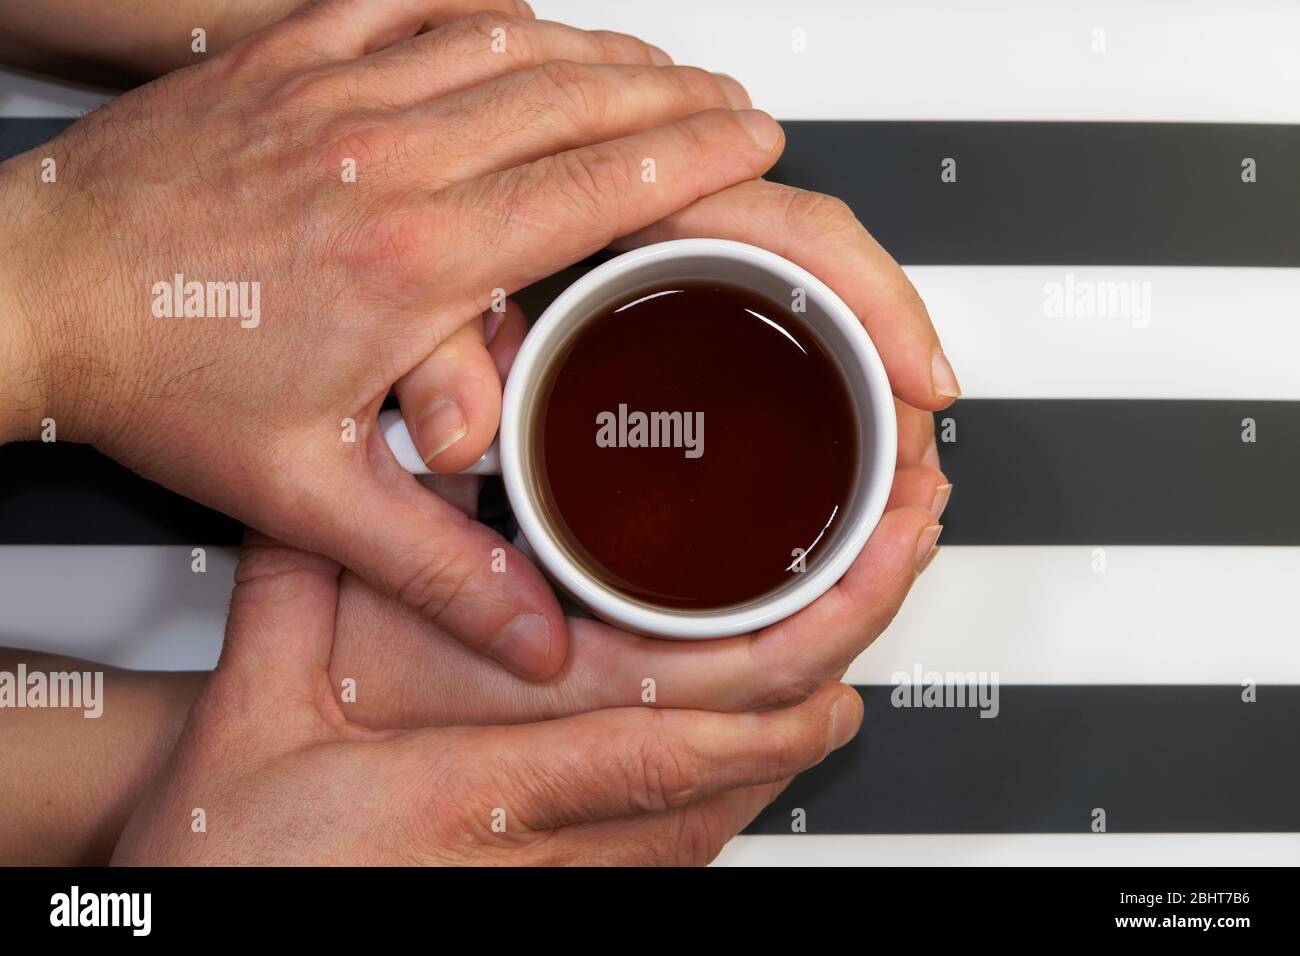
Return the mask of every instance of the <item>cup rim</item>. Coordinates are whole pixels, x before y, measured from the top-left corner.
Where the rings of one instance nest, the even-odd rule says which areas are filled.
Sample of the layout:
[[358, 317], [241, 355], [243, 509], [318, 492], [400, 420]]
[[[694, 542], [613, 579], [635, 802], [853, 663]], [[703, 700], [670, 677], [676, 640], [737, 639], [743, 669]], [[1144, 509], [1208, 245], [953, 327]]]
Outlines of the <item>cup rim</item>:
[[[784, 619], [812, 603], [838, 581], [861, 552], [882, 515], [890, 491], [896, 459], [896, 423], [892, 403], [882, 399], [892, 393], [881, 357], [855, 313], [824, 283], [798, 264], [767, 250], [729, 239], [675, 239], [635, 249], [601, 264], [573, 283], [544, 311], [526, 337], [511, 368], [504, 391], [500, 435], [501, 472], [518, 526], [537, 559], [561, 586], [605, 620], [635, 632], [676, 639], [722, 638], [750, 632]], [[526, 483], [521, 431], [528, 411], [524, 406], [529, 383], [549, 354], [555, 332], [576, 302], [621, 274], [655, 261], [701, 257], [733, 259], [756, 266], [802, 289], [840, 328], [867, 380], [871, 395], [883, 397], [858, 413], [871, 416], [875, 439], [865, 478], [866, 497], [859, 520], [830, 560], [807, 572], [798, 583], [739, 608], [683, 611], [650, 607], [615, 592], [579, 566], [556, 541], [535, 508]]]

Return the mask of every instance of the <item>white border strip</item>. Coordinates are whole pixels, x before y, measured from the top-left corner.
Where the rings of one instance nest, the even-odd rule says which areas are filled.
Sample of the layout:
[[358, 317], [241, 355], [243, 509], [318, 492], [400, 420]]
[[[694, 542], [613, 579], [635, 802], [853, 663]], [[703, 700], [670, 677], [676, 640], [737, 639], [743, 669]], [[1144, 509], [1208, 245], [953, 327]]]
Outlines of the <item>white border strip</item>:
[[1192, 834], [1080, 834], [843, 835], [743, 835], [731, 840], [714, 864], [720, 866], [1217, 866], [1300, 865], [1300, 833]]
[[[678, 62], [730, 73], [747, 85], [756, 104], [782, 119], [1157, 121], [1264, 123], [1300, 123], [1300, 57], [1300, 4], [1247, 0], [1235, 2], [1152, 0], [1138, 4], [1121, 0], [1006, 0], [978, 5], [952, 0], [922, 2], [831, 0], [798, 5], [784, 0], [630, 0], [615, 5], [604, 0], [534, 0], [538, 16], [587, 28], [608, 28], [636, 34], [667, 49]], [[107, 98], [98, 91], [65, 88], [0, 71], [0, 116], [71, 116], [95, 107]], [[794, 52], [794, 30], [804, 30], [805, 52]], [[1105, 32], [1105, 52], [1093, 52], [1096, 30]]]
[[192, 548], [172, 546], [62, 546], [0, 545], [0, 645], [61, 654], [128, 669], [209, 670], [216, 666], [222, 643], [237, 557], [236, 548], [205, 548], [206, 571], [195, 573]]
[[[1300, 56], [1300, 4], [1247, 0], [1230, 4], [1208, 0], [1126, 0], [1004, 0], [1000, 2], [828, 0], [799, 4], [783, 0], [683, 0], [610, 3], [605, 0], [535, 0], [537, 15], [586, 28], [610, 28], [634, 34], [663, 47], [678, 62], [730, 73], [747, 86], [756, 105], [783, 119], [1092, 120], [1300, 123]], [[1105, 31], [1105, 52], [1093, 52], [1095, 30]], [[804, 30], [805, 53], [793, 50], [794, 30]]]
[[74, 120], [114, 98], [116, 92], [82, 85], [51, 80], [36, 75], [0, 67], [0, 118], [59, 118]]
[[1300, 661], [1294, 629], [1296, 581], [1300, 581], [1300, 547], [1101, 547], [1105, 571], [1092, 570], [1098, 558], [1091, 547], [967, 546], [945, 548], [918, 581], [892, 626], [850, 666], [845, 680], [859, 684], [889, 684], [899, 672], [997, 672], [1002, 684], [1238, 684], [1247, 678], [1260, 683], [1300, 684]]
[[905, 270], [922, 295], [967, 398], [1084, 398], [1300, 400], [1300, 268], [993, 266], [911, 266]]

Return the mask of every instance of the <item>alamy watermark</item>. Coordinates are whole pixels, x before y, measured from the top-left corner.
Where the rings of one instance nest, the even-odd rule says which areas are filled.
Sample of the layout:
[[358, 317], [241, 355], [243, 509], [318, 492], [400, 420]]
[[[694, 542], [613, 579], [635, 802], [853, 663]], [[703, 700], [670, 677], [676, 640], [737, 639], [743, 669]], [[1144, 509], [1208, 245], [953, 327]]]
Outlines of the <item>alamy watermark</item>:
[[658, 412], [628, 411], [627, 404], [619, 404], [617, 412], [603, 411], [596, 415], [596, 445], [603, 448], [683, 448], [687, 459], [698, 459], [704, 454], [704, 412]]
[[912, 673], [900, 671], [893, 674], [890, 680], [895, 689], [891, 692], [891, 704], [896, 708], [978, 708], [980, 718], [996, 718], [1000, 712], [999, 696], [1000, 672], [949, 672], [923, 671], [921, 664], [915, 664]]
[[1131, 280], [1122, 281], [1081, 279], [1068, 272], [1062, 281], [1049, 281], [1043, 285], [1043, 315], [1048, 318], [1067, 318], [1126, 319], [1131, 321], [1134, 328], [1146, 328], [1152, 323], [1152, 282]]
[[170, 280], [161, 280], [150, 286], [153, 295], [152, 314], [157, 318], [240, 318], [240, 327], [248, 330], [260, 326], [260, 281], [186, 281], [183, 274], [178, 273]]
[[103, 714], [103, 689], [104, 675], [102, 671], [91, 672], [67, 671], [53, 672], [29, 671], [25, 663], [19, 663], [16, 672], [0, 670], [0, 709], [11, 708], [15, 709], [30, 708], [82, 709], [84, 718], [95, 719]]
[[72, 885], [68, 893], [57, 893], [51, 896], [50, 925], [54, 927], [130, 927], [134, 936], [149, 936], [151, 931], [151, 892], [98, 893], [81, 891], [78, 885]]

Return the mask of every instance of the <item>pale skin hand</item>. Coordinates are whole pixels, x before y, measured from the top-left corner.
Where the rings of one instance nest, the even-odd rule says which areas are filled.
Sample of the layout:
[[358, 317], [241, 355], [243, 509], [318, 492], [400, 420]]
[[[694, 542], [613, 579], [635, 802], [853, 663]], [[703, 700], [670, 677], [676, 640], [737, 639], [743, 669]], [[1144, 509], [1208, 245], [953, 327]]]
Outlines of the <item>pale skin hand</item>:
[[[380, 732], [349, 720], [334, 698], [328, 671], [336, 630], [339, 567], [326, 559], [269, 543], [244, 548], [221, 663], [193, 707], [172, 757], [138, 805], [114, 852], [119, 864], [410, 864], [705, 863], [779, 791], [787, 780], [851, 738], [862, 720], [861, 701], [851, 688], [830, 682], [796, 706], [760, 714], [623, 708], [510, 727], [459, 727]], [[206, 832], [193, 832], [194, 809], [203, 809]]]
[[[374, 425], [378, 407], [393, 386], [420, 448], [436, 471], [455, 472], [477, 460], [497, 428], [501, 400], [480, 317], [501, 292], [508, 294], [721, 189], [763, 173], [781, 152], [781, 129], [755, 110], [734, 80], [670, 65], [660, 52], [628, 36], [580, 31], [498, 9], [458, 19], [459, 9], [428, 0], [364, 4], [328, 0], [304, 8], [200, 65], [167, 76], [96, 111], [54, 141], [5, 164], [0, 175], [0, 309], [6, 397], [0, 438], [33, 437], [45, 416], [56, 420], [59, 439], [90, 442], [144, 475], [293, 544], [329, 555], [523, 676], [553, 675], [566, 656], [565, 621], [538, 571], [512, 551], [510, 575], [488, 574], [493, 548], [509, 546], [429, 495], [397, 467]], [[241, 328], [238, 318], [155, 318], [155, 285], [178, 274], [199, 282], [259, 282], [261, 318], [256, 328]], [[56, 162], [57, 181], [40, 181], [45, 157]], [[647, 156], [657, 164], [653, 183], [641, 178]], [[342, 179], [346, 160], [356, 160], [356, 183]], [[505, 53], [491, 49], [499, 29], [507, 31]], [[355, 420], [355, 442], [345, 441], [344, 419]], [[522, 9], [501, 0], [482, 6]]]
[[[548, 682], [532, 682], [512, 677], [419, 616], [345, 572], [341, 579], [329, 682], [347, 719], [375, 728], [521, 723], [643, 703], [646, 678], [654, 679], [655, 705], [723, 711], [758, 709], [799, 702], [826, 681], [839, 679], [850, 661], [888, 624], [916, 576], [934, 558], [933, 536], [950, 488], [942, 474], [922, 461], [935, 458], [932, 417], [900, 402], [898, 466], [886, 514], [855, 566], [833, 590], [798, 616], [753, 636], [692, 644], [639, 638], [587, 619], [569, 622], [574, 644], [564, 669]], [[11, 785], [0, 798], [0, 818], [17, 825], [0, 829], [0, 863], [49, 865], [106, 862], [124, 822], [170, 749], [200, 686], [201, 675], [116, 672], [108, 669], [104, 698], [115, 702], [89, 730], [79, 714], [23, 710], [0, 724], [0, 763], [9, 763]], [[511, 308], [488, 349], [503, 378], [525, 332], [522, 315]], [[449, 476], [426, 479], [444, 498], [473, 516], [479, 479]], [[0, 662], [26, 659], [30, 667], [42, 667], [40, 659], [16, 652]], [[93, 665], [59, 662], [44, 669], [98, 669]], [[343, 694], [346, 680], [356, 693]]]
[[205, 682], [206, 674], [133, 672], [36, 652], [0, 648], [0, 670], [14, 675], [22, 663], [29, 673], [104, 672], [98, 717], [86, 718], [84, 708], [17, 708], [0, 710], [0, 865], [37, 866], [60, 865], [103, 865], [108, 861], [128, 816], [172, 750], [192, 703]]

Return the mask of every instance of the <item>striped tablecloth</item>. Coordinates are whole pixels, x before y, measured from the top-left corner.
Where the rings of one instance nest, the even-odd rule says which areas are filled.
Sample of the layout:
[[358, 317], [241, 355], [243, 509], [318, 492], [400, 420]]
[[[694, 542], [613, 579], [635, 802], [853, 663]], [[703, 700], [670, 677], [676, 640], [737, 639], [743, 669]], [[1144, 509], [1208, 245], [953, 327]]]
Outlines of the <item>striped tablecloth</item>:
[[[840, 195], [905, 268], [925, 298], [966, 396], [939, 418], [943, 467], [955, 484], [940, 555], [891, 627], [849, 670], [866, 701], [866, 724], [855, 742], [800, 779], [724, 853], [723, 862], [1169, 863], [1300, 862], [1300, 639], [1295, 621], [1300, 565], [1300, 64], [1300, 7], [1268, 4], [955, 4], [630, 4], [538, 3], [540, 15], [639, 33], [679, 59], [730, 71], [786, 126], [789, 148], [771, 178]], [[28, 444], [0, 447], [0, 640], [140, 667], [211, 667], [218, 651], [240, 527], [77, 446]], [[97, 97], [0, 75], [0, 154], [11, 155], [53, 136]], [[892, 707], [893, 675], [920, 671], [998, 674], [998, 717], [984, 720], [975, 709]], [[207, 575], [189, 573], [188, 550], [212, 547]], [[560, 283], [553, 281], [523, 298], [534, 315]], [[1106, 810], [1106, 834], [1091, 832], [1096, 808]], [[1255, 182], [1242, 181], [1244, 160], [1254, 160]]]

